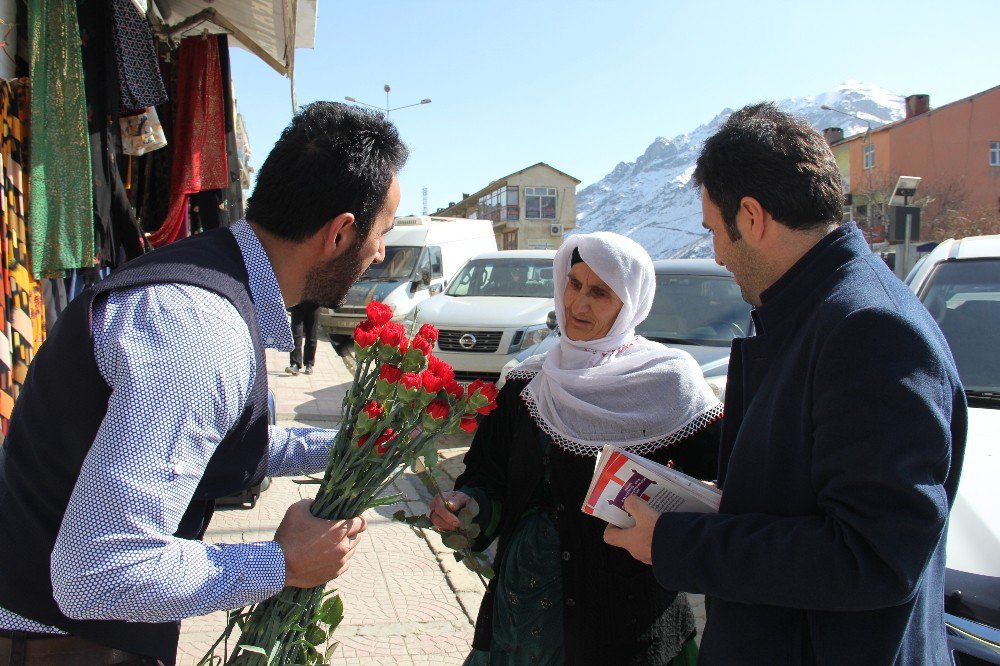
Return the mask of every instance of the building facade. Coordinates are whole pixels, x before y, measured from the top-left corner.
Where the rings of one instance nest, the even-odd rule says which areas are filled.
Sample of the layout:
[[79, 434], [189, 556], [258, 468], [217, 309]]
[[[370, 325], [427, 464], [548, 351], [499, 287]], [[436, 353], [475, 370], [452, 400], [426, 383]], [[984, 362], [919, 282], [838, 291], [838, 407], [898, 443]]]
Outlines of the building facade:
[[[826, 132], [842, 175], [850, 207], [844, 214], [856, 220], [876, 247], [890, 241], [890, 200], [899, 175], [921, 177], [917, 193], [909, 204], [921, 207], [921, 240], [932, 240], [936, 233], [974, 235], [978, 227], [988, 234], [1000, 221], [1000, 85], [993, 88], [932, 110], [927, 95], [912, 95], [906, 98], [906, 115], [904, 119], [843, 139], [833, 127]], [[960, 223], [969, 222], [967, 234]]]
[[491, 220], [499, 249], [557, 249], [561, 244], [565, 233], [574, 228], [576, 219], [576, 189], [580, 180], [541, 162], [496, 180], [477, 192], [463, 196], [462, 200], [434, 213], [438, 216]]

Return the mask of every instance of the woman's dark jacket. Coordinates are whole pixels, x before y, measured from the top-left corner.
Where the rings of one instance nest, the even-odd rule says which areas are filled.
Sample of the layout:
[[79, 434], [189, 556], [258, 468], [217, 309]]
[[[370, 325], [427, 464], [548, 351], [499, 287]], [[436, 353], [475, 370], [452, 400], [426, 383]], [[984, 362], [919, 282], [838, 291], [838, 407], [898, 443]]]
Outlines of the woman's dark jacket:
[[[549, 454], [543, 455], [538, 428], [520, 395], [528, 380], [510, 380], [499, 392], [496, 410], [482, 420], [465, 460], [465, 471], [456, 481], [456, 489], [466, 488], [483, 490], [500, 503], [500, 520], [497, 528], [486, 531], [473, 546], [481, 551], [497, 536], [499, 540], [494, 570], [499, 572], [508, 545], [522, 514], [540, 501], [545, 468], [549, 471], [551, 484], [546, 501], [554, 508], [562, 550], [562, 582], [564, 598], [564, 638], [567, 664], [667, 664], [693, 631], [687, 601], [658, 585], [650, 567], [635, 560], [626, 550], [607, 545], [602, 538], [606, 523], [580, 511], [594, 470], [595, 458], [575, 455], [553, 446]], [[647, 456], [663, 464], [670, 460], [690, 475], [701, 478], [715, 478], [721, 424], [716, 422], [689, 438]], [[489, 651], [492, 634], [492, 616], [495, 584], [491, 583], [483, 599], [476, 626], [473, 647]], [[488, 506], [481, 508], [485, 523], [491, 510]]]

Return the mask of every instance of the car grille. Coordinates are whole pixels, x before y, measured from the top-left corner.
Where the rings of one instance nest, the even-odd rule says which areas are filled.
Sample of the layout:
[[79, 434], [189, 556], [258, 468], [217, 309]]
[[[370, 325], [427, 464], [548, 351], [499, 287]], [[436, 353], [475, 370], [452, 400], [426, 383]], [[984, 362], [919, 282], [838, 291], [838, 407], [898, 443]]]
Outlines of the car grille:
[[499, 380], [499, 373], [464, 371], [455, 371], [455, 377], [457, 381], [465, 386], [478, 379], [495, 383]]
[[[439, 330], [438, 346], [442, 351], [478, 353], [493, 353], [497, 351], [502, 335], [502, 331], [474, 331], [452, 330]], [[466, 334], [475, 338], [475, 344], [470, 348], [463, 347], [459, 342]]]
[[366, 307], [346, 306], [342, 307], [333, 309], [336, 314], [341, 315], [355, 315], [366, 316]]

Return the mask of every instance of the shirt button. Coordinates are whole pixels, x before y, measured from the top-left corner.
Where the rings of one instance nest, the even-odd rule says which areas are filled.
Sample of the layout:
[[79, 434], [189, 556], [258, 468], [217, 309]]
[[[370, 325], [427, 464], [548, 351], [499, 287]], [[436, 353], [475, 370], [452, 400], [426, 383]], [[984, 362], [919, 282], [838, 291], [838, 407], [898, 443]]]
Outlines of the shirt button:
[[269, 345], [274, 343], [274, 338], [272, 337], [267, 337], [265, 340], [265, 344], [267, 344]]
[[565, 506], [561, 503], [557, 505], [557, 511], [561, 512], [565, 511]]
[[565, 605], [568, 607], [574, 607], [575, 605], [575, 600], [572, 598], [567, 598], [565, 601]]
[[564, 561], [568, 561], [569, 560], [571, 556], [570, 552], [566, 551], [562, 552], [562, 557]]
[[548, 465], [549, 463], [549, 456], [545, 455], [547, 456], [543, 456], [542, 461], [543, 465]]

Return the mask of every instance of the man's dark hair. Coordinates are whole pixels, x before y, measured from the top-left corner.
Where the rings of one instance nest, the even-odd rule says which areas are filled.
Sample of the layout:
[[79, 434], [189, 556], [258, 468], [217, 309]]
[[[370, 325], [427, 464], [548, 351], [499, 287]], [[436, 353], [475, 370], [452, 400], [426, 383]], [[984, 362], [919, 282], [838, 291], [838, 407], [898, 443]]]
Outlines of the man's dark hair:
[[315, 102], [301, 108], [284, 130], [258, 172], [255, 189], [247, 204], [246, 217], [275, 235], [293, 241], [301, 241], [316, 233], [326, 222], [344, 212], [353, 213], [360, 240], [368, 237], [375, 218], [384, 206], [393, 176], [403, 167], [409, 152], [395, 128], [382, 114], [334, 102]]
[[705, 142], [693, 176], [695, 185], [706, 189], [712, 201], [720, 208], [730, 239], [734, 241], [741, 237], [736, 227], [736, 217], [742, 197], [753, 197], [776, 220], [788, 227], [802, 230], [815, 228], [841, 219], [844, 196], [837, 164], [823, 136], [800, 118], [780, 111], [771, 102], [747, 106], [733, 113], [718, 132]]

